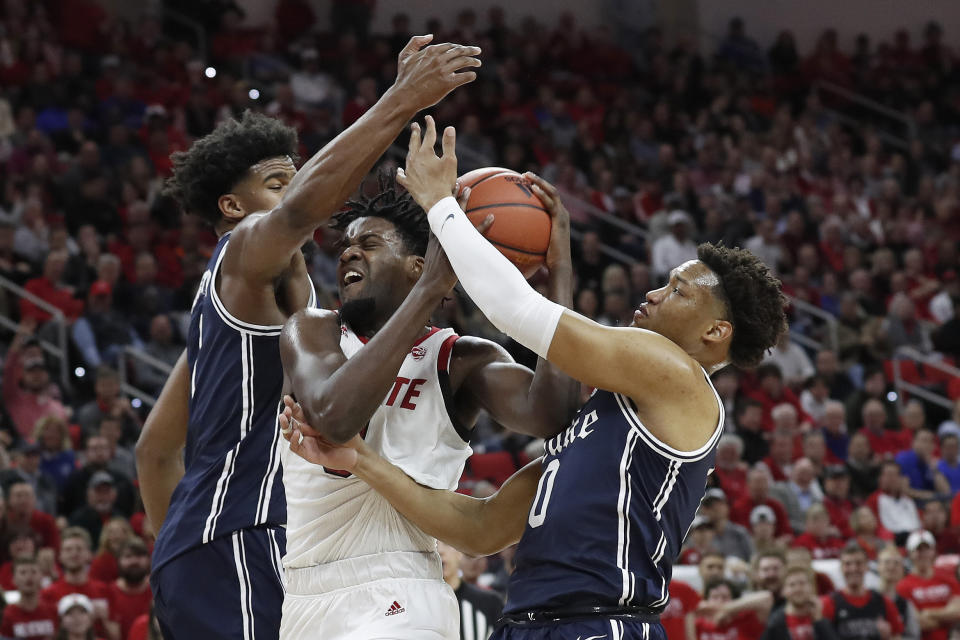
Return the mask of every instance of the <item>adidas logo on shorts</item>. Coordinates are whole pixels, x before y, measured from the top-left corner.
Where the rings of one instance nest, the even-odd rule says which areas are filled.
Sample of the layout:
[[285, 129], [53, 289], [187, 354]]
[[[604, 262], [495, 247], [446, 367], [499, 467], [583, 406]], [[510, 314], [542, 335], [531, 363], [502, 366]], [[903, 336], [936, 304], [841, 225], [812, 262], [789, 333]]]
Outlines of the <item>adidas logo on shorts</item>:
[[400, 614], [405, 612], [405, 608], [404, 608], [395, 600], [387, 611], [386, 610], [385, 616], [390, 616]]

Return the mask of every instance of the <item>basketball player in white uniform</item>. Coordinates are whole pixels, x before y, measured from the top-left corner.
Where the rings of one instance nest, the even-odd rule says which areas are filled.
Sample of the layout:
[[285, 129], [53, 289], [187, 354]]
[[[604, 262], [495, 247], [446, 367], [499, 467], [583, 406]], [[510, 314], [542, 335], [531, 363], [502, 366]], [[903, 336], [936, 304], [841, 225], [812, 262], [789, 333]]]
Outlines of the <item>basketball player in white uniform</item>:
[[[439, 245], [431, 243], [425, 213], [411, 200], [388, 187], [377, 198], [352, 204], [334, 223], [345, 230], [346, 247], [341, 255], [338, 274], [342, 308], [340, 313], [309, 309], [290, 318], [281, 337], [281, 351], [287, 384], [322, 437], [340, 444], [360, 433], [369, 446], [427, 488], [455, 490], [470, 450], [468, 433], [481, 409], [510, 429], [543, 437], [554, 435], [567, 422], [577, 399], [578, 385], [541, 358], [535, 373], [513, 362], [500, 346], [485, 340], [457, 336], [452, 330], [426, 327], [429, 317], [457, 281]], [[280, 637], [284, 639], [458, 639], [459, 617], [455, 596], [444, 581], [435, 541], [401, 515], [365, 483], [347, 473], [311, 464], [282, 446], [284, 479], [288, 510], [285, 599]], [[560, 207], [553, 213], [555, 221], [547, 261], [551, 265], [550, 296], [561, 305], [572, 304], [568, 214]]]

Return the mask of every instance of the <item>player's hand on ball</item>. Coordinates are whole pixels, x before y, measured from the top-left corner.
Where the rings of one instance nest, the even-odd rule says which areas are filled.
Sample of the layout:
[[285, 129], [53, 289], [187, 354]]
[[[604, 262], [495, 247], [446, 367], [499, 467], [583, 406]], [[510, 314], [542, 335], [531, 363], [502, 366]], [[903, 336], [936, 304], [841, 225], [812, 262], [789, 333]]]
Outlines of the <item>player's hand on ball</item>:
[[359, 455], [357, 448], [363, 443], [359, 435], [342, 445], [338, 445], [328, 442], [315, 430], [307, 424], [302, 408], [289, 396], [284, 396], [285, 407], [279, 418], [281, 433], [289, 441], [290, 450], [309, 462], [331, 468], [352, 471], [357, 463]]
[[559, 268], [567, 268], [572, 269], [572, 264], [570, 240], [570, 214], [563, 204], [556, 188], [551, 184], [539, 176], [531, 172], [525, 172], [524, 177], [532, 182], [531, 188], [543, 203], [546, 208], [551, 219], [551, 229], [549, 243], [545, 258], [545, 264], [549, 271], [553, 271]]
[[444, 130], [442, 138], [443, 157], [438, 157], [434, 150], [437, 136], [435, 123], [431, 116], [426, 116], [424, 132], [422, 138], [419, 124], [413, 123], [409, 144], [405, 168], [399, 168], [397, 172], [397, 181], [410, 193], [413, 198], [425, 211], [429, 211], [437, 202], [453, 193], [457, 178], [457, 161], [455, 153], [455, 131], [453, 127], [448, 127]]
[[452, 90], [476, 79], [476, 72], [468, 69], [481, 66], [481, 61], [475, 57], [481, 53], [480, 47], [446, 43], [427, 46], [433, 39], [433, 35], [413, 36], [398, 56], [398, 74], [392, 89], [408, 102], [414, 111], [419, 111], [435, 104], [445, 97]]

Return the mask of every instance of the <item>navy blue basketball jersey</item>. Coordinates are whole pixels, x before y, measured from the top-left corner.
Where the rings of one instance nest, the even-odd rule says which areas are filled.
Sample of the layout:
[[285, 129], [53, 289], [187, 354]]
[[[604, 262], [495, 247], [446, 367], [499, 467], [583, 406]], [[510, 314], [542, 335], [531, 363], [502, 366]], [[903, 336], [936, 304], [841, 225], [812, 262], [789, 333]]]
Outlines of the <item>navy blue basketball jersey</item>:
[[598, 389], [578, 412], [570, 427], [546, 442], [542, 476], [515, 559], [515, 568], [509, 583], [506, 614], [560, 610], [577, 607], [646, 607], [661, 610], [666, 604], [673, 565], [705, 491], [707, 476], [712, 472], [716, 445], [723, 431], [723, 405], [717, 397], [721, 417], [710, 440], [697, 452], [680, 452], [659, 441], [641, 422], [629, 397]]
[[[214, 290], [218, 271], [230, 238], [228, 232], [220, 239], [203, 276], [192, 308], [187, 350], [190, 378], [189, 419], [185, 452], [185, 475], [174, 491], [166, 518], [156, 540], [153, 563], [155, 569], [188, 550], [239, 530], [263, 525], [280, 526], [287, 520], [279, 450], [280, 441], [278, 415], [282, 400], [283, 373], [279, 349], [279, 336], [283, 326], [259, 326], [238, 320], [229, 313]], [[316, 297], [311, 284], [310, 306], [315, 305]]]

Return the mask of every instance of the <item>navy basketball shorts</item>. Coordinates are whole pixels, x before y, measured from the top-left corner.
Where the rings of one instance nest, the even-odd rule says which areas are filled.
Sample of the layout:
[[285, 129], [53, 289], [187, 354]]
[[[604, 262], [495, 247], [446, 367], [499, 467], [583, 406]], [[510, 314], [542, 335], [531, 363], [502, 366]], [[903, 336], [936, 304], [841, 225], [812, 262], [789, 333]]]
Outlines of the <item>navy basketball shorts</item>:
[[633, 620], [597, 617], [574, 619], [567, 622], [556, 622], [513, 624], [502, 625], [492, 636], [490, 640], [579, 640], [668, 640], [662, 624]]
[[175, 558], [155, 571], [151, 577], [156, 613], [164, 637], [171, 640], [278, 638], [284, 594], [281, 559], [285, 546], [285, 529], [260, 527], [238, 531], [195, 548]]

